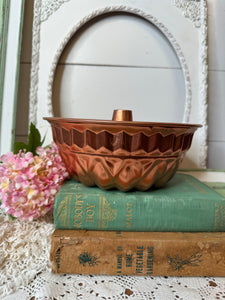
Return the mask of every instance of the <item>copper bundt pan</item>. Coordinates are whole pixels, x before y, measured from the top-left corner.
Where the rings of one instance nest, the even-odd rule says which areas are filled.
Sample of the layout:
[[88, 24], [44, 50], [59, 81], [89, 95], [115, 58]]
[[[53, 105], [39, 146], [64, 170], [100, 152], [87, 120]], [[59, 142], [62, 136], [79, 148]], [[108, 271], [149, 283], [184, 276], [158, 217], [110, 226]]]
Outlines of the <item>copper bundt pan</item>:
[[92, 186], [96, 185], [103, 189], [107, 189], [116, 188], [123, 191], [127, 191], [134, 188], [143, 191], [148, 189], [153, 186], [160, 187], [170, 180], [177, 170], [187, 150], [190, 148], [194, 132], [202, 125], [170, 123], [132, 122], [132, 111], [116, 110], [114, 112], [112, 121], [103, 120], [81, 119], [57, 118], [43, 118], [50, 123], [52, 128], [53, 138], [59, 149], [60, 154], [70, 175], [75, 179], [88, 186]]

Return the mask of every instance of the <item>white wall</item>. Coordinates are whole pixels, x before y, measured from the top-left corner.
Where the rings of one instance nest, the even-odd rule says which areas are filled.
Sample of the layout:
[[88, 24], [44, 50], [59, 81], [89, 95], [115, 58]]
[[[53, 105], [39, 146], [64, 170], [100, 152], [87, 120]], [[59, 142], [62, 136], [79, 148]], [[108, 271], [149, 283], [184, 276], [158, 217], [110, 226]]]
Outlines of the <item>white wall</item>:
[[[155, 121], [162, 117], [161, 121], [170, 121], [181, 122], [182, 105], [178, 108], [177, 120], [170, 119], [170, 112], [164, 115], [160, 107], [165, 107], [166, 103], [160, 102], [156, 99], [166, 99], [165, 95], [172, 99], [184, 101], [184, 90], [182, 73], [176, 57], [165, 40], [161, 39], [156, 30], [145, 31], [145, 22], [140, 20], [140, 24], [135, 25], [130, 31], [124, 32], [125, 36], [130, 32], [136, 31], [138, 38], [138, 50], [135, 57], [130, 57], [129, 53], [121, 57], [121, 61], [114, 61], [109, 50], [110, 44], [113, 40], [112, 36], [105, 44], [105, 66], [100, 66], [98, 52], [90, 51], [90, 45], [95, 45], [97, 50], [102, 33], [101, 31], [104, 26], [100, 26], [96, 23], [94, 27], [88, 29], [68, 47], [61, 58], [56, 74], [53, 95], [55, 107], [55, 115], [70, 116], [71, 112], [73, 117], [90, 118], [100, 118], [104, 110], [104, 99], [112, 102], [112, 108], [121, 104], [124, 108], [123, 100], [129, 98], [129, 104], [134, 111], [136, 120], [140, 120], [138, 112], [148, 105], [146, 111], [150, 111], [144, 120]], [[225, 38], [224, 34], [225, 22], [225, 0], [208, 0], [209, 52], [209, 151], [208, 168], [225, 168], [225, 98]], [[28, 125], [29, 74], [30, 70], [31, 55], [32, 15], [32, 0], [26, 2], [21, 61], [16, 134], [16, 140], [26, 140]], [[104, 89], [105, 95], [101, 89], [101, 84], [106, 85], [110, 82], [117, 82], [110, 95], [106, 92], [111, 86]], [[116, 27], [121, 22], [130, 22], [126, 19], [115, 18], [106, 26]], [[87, 95], [86, 102], [81, 108], [77, 106], [81, 95]], [[74, 102], [74, 107], [68, 110], [68, 106], [62, 104], [62, 99]], [[157, 82], [146, 80], [144, 78], [154, 78], [156, 73], [158, 77]], [[151, 105], [155, 98], [158, 104], [151, 112]], [[119, 52], [123, 50], [123, 44], [127, 42], [121, 39]], [[126, 77], [128, 78], [132, 89], [128, 90]], [[111, 118], [112, 111], [106, 113], [106, 118]], [[88, 98], [90, 94], [94, 96], [90, 103]], [[166, 50], [165, 52], [160, 52], [163, 44]], [[158, 51], [158, 56], [152, 55]], [[145, 58], [149, 61], [147, 67]], [[148, 90], [147, 96], [143, 91]], [[90, 37], [85, 39], [85, 34]], [[148, 96], [151, 92], [150, 101]]]

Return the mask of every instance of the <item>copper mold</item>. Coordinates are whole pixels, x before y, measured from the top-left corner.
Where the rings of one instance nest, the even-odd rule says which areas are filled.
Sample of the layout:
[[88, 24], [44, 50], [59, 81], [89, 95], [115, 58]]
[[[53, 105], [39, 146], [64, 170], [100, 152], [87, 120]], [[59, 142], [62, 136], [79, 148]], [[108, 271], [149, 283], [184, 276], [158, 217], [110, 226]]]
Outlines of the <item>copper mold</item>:
[[173, 177], [179, 166], [185, 154], [191, 145], [194, 133], [201, 125], [170, 123], [132, 122], [132, 111], [114, 111], [113, 117], [113, 121], [101, 120], [74, 119], [64, 118], [43, 118], [50, 123], [52, 128], [53, 138], [59, 149], [60, 154], [70, 175], [75, 179], [88, 186], [92, 186], [96, 185], [103, 189], [107, 189], [116, 188], [122, 191], [127, 191], [134, 188], [143, 191], [148, 189], [153, 186], [160, 187]]

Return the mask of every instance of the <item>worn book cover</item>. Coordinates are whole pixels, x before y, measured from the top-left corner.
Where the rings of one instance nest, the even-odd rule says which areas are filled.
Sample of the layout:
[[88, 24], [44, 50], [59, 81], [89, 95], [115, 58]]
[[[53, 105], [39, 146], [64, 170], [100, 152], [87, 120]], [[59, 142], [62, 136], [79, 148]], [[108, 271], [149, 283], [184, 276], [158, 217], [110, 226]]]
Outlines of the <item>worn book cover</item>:
[[143, 231], [225, 231], [225, 197], [216, 192], [212, 189], [192, 176], [185, 174], [176, 174], [163, 188], [157, 189], [153, 189], [143, 192], [138, 191], [124, 192], [116, 190], [104, 191], [97, 187], [87, 187], [82, 184], [72, 180], [67, 181], [62, 187], [55, 198], [54, 209], [54, 222], [57, 229], [76, 229], [99, 230]]
[[225, 232], [210, 233], [152, 232], [125, 232], [103, 231], [67, 230], [55, 230], [52, 236], [52, 241], [50, 258], [52, 265], [52, 270], [57, 273], [103, 274], [112, 275], [146, 275], [179, 276], [225, 276]]

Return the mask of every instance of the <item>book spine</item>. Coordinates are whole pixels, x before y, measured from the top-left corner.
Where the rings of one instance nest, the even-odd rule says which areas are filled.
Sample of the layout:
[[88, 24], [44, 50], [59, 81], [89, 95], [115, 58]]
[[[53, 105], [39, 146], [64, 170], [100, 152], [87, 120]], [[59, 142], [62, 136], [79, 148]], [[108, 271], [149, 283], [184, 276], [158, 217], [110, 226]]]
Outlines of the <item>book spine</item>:
[[110, 275], [174, 276], [225, 276], [225, 233], [215, 233], [216, 237], [212, 235], [204, 233], [190, 233], [186, 235], [183, 233], [162, 233], [158, 236], [155, 232], [141, 233], [141, 236], [136, 236], [140, 233], [126, 236], [127, 232], [106, 232], [99, 234], [99, 231], [93, 231], [91, 235], [87, 231], [83, 233], [79, 231], [71, 236], [70, 233], [64, 234], [69, 230], [56, 230], [52, 237], [52, 241], [50, 257], [53, 272], [58, 273], [93, 274]]
[[58, 193], [55, 198], [54, 209], [54, 222], [57, 229], [76, 229], [99, 230], [143, 231], [225, 231], [225, 202], [222, 197], [216, 201], [210, 198], [198, 199], [193, 197], [176, 199], [168, 199], [165, 197], [148, 199], [148, 197], [140, 199], [134, 196], [129, 196], [119, 197], [115, 194], [107, 193], [101, 195], [78, 192], [74, 193]]

